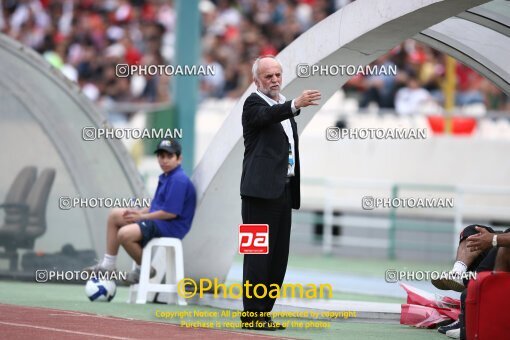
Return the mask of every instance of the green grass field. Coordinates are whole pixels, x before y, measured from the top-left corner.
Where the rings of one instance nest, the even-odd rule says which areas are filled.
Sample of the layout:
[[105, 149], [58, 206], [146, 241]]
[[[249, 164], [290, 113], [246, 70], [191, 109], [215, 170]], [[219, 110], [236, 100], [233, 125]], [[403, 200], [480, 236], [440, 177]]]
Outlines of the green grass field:
[[[111, 303], [89, 302], [85, 295], [84, 285], [0, 281], [0, 303], [59, 309], [93, 313], [101, 315], [178, 324], [182, 321], [191, 322], [197, 321], [208, 322], [212, 319], [197, 317], [175, 318], [157, 318], [160, 312], [190, 311], [192, 315], [195, 311], [217, 311], [219, 316], [223, 310], [209, 307], [189, 305], [182, 307], [174, 305], [156, 304], [139, 305], [135, 304], [127, 304], [128, 287], [118, 287], [116, 296]], [[261, 332], [267, 335], [307, 339], [447, 339], [444, 335], [440, 334], [434, 329], [418, 329], [394, 323], [383, 323], [352, 319], [326, 322], [327, 327], [304, 329], [290, 326], [287, 330], [274, 332]], [[372, 276], [384, 275], [385, 268], [433, 270], [443, 269], [447, 264], [427, 264], [396, 261], [387, 261], [343, 259], [323, 257], [319, 258], [292, 256], [289, 263], [289, 268], [328, 271], [334, 270], [338, 272]], [[361, 301], [404, 303], [403, 299], [369, 295], [334, 292], [334, 299]], [[303, 322], [303, 325], [313, 320], [307, 319], [284, 319], [278, 318], [277, 321], [298, 322]], [[221, 325], [238, 320], [227, 317], [219, 317], [214, 321], [219, 321]], [[237, 256], [235, 261], [241, 260]], [[226, 327], [222, 329], [234, 330]]]
[[[219, 315], [222, 310], [203, 306], [180, 306], [160, 304], [149, 304], [143, 305], [127, 304], [128, 288], [118, 286], [117, 295], [111, 303], [89, 302], [85, 295], [84, 287], [80, 285], [62, 284], [23, 283], [0, 281], [0, 302], [7, 304], [12, 304], [24, 306], [42, 307], [91, 313], [101, 315], [160, 322], [180, 323], [181, 319], [176, 318], [166, 319], [156, 317], [156, 312], [181, 311], [217, 311]], [[348, 321], [341, 320], [327, 323], [331, 326], [324, 328], [290, 328], [284, 331], [272, 332], [262, 332], [268, 335], [307, 339], [442, 339], [446, 338], [435, 330], [417, 329], [397, 324], [387, 324], [363, 322], [359, 322], [353, 319]], [[211, 321], [207, 318], [194, 317], [182, 319], [188, 322], [198, 321], [205, 322]], [[227, 322], [238, 321], [225, 317], [217, 319], [223, 324]], [[278, 319], [278, 321], [301, 321], [305, 323], [311, 320], [295, 319]]]
[[[289, 258], [288, 267], [298, 269], [311, 269], [326, 272], [336, 272], [346, 274], [353, 274], [362, 276], [379, 277], [384, 277], [385, 269], [411, 270], [409, 271], [426, 270], [432, 271], [435, 270], [447, 270], [451, 269], [451, 262], [440, 263], [434, 262], [417, 262], [398, 260], [374, 259], [365, 259], [347, 258], [331, 256], [314, 256], [292, 255]], [[242, 263], [242, 256], [237, 254], [234, 258], [234, 262]]]

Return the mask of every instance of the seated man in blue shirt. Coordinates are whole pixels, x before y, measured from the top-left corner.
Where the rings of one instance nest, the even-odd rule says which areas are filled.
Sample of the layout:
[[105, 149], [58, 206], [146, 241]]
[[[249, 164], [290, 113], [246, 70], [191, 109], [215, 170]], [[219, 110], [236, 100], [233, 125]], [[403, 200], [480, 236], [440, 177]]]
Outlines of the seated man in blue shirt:
[[[153, 237], [172, 237], [182, 239], [190, 229], [194, 215], [196, 204], [196, 194], [194, 186], [181, 167], [182, 157], [181, 153], [182, 149], [180, 144], [175, 140], [164, 140], [159, 143], [156, 152], [158, 161], [163, 173], [159, 177], [158, 185], [154, 197], [151, 202], [150, 208], [138, 209], [114, 209], [110, 212], [107, 223], [107, 248], [103, 260], [97, 264], [84, 270], [89, 271], [114, 271], [116, 267], [116, 260], [119, 247], [121, 244], [129, 255], [133, 258], [137, 265], [136, 269], [128, 275], [127, 282], [136, 284], [139, 280], [142, 249]], [[156, 273], [155, 269], [151, 267], [150, 273], [152, 278]]]

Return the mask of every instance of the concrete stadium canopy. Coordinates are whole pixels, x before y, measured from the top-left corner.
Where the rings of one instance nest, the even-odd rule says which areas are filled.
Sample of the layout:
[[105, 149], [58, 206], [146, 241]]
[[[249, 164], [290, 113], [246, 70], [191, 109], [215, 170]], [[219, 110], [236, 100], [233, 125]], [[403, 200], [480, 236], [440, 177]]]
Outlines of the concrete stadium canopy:
[[510, 70], [508, 63], [510, 52], [510, 1], [493, 1], [464, 12], [453, 18], [448, 19], [429, 28], [414, 36], [415, 39], [448, 54], [473, 68], [486, 77], [508, 94], [510, 90]]
[[[510, 4], [506, 1], [462, 0], [384, 0], [378, 1], [358, 0], [337, 11], [304, 33], [277, 56], [283, 64], [283, 94], [288, 98], [294, 98], [306, 89], [319, 89], [322, 95], [321, 105], [304, 109], [297, 120], [301, 132], [326, 101], [348, 80], [349, 76], [297, 78], [296, 67], [299, 63], [330, 65], [367, 65], [407, 38], [414, 38], [445, 52], [477, 70], [491, 80], [510, 95], [510, 76], [504, 62], [510, 60], [509, 28], [510, 22]], [[252, 85], [242, 96], [225, 121], [195, 170], [193, 177], [200, 198], [192, 230], [184, 241], [186, 276], [198, 279], [202, 277], [225, 279], [237, 250], [238, 226], [241, 222], [239, 189], [242, 159], [244, 150], [242, 135], [241, 117], [243, 101], [256, 88]]]
[[103, 139], [85, 142], [82, 138], [82, 128], [87, 127], [104, 127], [107, 120], [81, 92], [78, 86], [64, 77], [61, 72], [50, 66], [39, 54], [6, 36], [0, 34], [0, 118], [0, 147], [2, 158], [2, 174], [0, 178], [2, 191], [8, 187], [20, 169], [27, 165], [36, 165], [39, 171], [47, 167], [56, 168], [56, 176], [47, 205], [47, 232], [36, 242], [36, 249], [48, 252], [58, 251], [66, 243], [70, 243], [77, 249], [95, 249], [99, 256], [105, 248], [105, 226], [108, 209], [81, 209], [59, 210], [59, 196], [91, 198], [96, 197], [130, 198], [143, 196], [143, 184], [130, 156], [120, 140]]

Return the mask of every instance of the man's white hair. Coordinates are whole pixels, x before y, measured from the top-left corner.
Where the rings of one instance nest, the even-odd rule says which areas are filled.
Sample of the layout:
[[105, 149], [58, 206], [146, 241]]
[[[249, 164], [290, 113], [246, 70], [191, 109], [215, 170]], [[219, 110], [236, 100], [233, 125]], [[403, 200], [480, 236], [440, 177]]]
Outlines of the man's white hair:
[[262, 56], [257, 58], [254, 62], [252, 68], [252, 75], [254, 79], [258, 79], [258, 75], [259, 67], [260, 60], [267, 58], [270, 58], [276, 61], [279, 65], [282, 70], [283, 68], [282, 63], [274, 56], [268, 55], [266, 56]]

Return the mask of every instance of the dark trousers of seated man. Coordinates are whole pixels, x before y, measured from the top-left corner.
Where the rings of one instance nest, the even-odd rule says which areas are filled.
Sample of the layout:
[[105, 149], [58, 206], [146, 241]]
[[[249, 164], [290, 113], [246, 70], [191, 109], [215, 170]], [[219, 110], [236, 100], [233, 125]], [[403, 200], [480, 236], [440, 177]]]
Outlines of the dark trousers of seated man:
[[[243, 269], [243, 302], [245, 311], [262, 312], [270, 312], [274, 305], [276, 299], [269, 297], [269, 292], [275, 288], [270, 285], [275, 284], [281, 287], [285, 276], [289, 252], [290, 235], [291, 227], [291, 205], [292, 199], [291, 195], [290, 184], [286, 183], [285, 189], [280, 197], [276, 199], [266, 199], [247, 197], [242, 197], [242, 216], [244, 224], [269, 224], [269, 250], [268, 254], [245, 254]], [[265, 289], [259, 288], [254, 293], [253, 289], [257, 284], [261, 284], [265, 285]], [[259, 297], [266, 294], [263, 298], [256, 298], [255, 294]], [[248, 281], [251, 287], [246, 289]]]
[[[475, 259], [472, 264], [468, 265], [467, 271], [480, 272], [486, 271], [490, 271], [494, 270], [498, 251], [499, 247], [494, 247], [481, 252]], [[466, 333], [465, 314], [465, 301], [467, 294], [467, 288], [461, 293], [461, 312], [459, 318], [461, 321], [461, 330], [460, 339], [466, 339], [465, 331]], [[461, 232], [459, 244], [470, 236], [478, 233], [474, 226], [478, 226], [484, 228], [491, 233], [497, 233], [490, 227], [479, 225], [470, 225]], [[510, 233], [510, 228], [506, 230], [505, 229], [504, 233]], [[465, 280], [466, 288], [470, 281]]]

